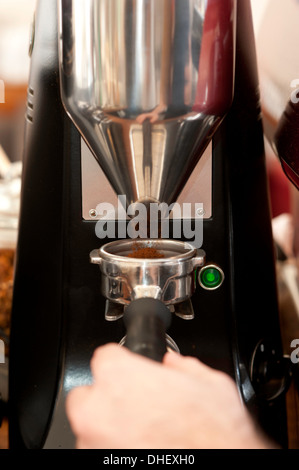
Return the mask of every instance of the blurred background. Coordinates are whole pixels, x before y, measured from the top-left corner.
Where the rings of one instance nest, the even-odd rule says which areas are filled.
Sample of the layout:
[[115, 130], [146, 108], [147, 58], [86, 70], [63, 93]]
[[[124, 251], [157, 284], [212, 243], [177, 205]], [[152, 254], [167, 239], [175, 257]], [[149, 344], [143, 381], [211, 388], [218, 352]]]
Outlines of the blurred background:
[[0, 79], [4, 81], [5, 97], [5, 102], [0, 104], [0, 144], [5, 152], [12, 161], [20, 160], [22, 157], [22, 143], [24, 119], [24, 109], [26, 101], [27, 85], [29, 69], [29, 57], [28, 53], [30, 29], [32, 21], [35, 4], [35, 0], [0, 0]]

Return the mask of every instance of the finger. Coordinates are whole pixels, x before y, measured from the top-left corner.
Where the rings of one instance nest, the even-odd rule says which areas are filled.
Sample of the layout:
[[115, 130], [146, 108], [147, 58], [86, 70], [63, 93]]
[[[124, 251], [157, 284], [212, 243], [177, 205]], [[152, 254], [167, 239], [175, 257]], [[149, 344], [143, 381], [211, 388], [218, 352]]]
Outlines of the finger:
[[201, 376], [209, 374], [213, 374], [219, 371], [216, 371], [210, 367], [200, 361], [199, 359], [188, 356], [184, 356], [177, 353], [169, 352], [164, 356], [163, 362], [165, 366], [187, 373], [197, 376]]
[[101, 440], [93, 437], [87, 439], [85, 438], [86, 437], [82, 438], [81, 437], [77, 439], [76, 444], [76, 449], [79, 450], [97, 450], [107, 448], [107, 446], [102, 445]]
[[79, 435], [83, 430], [82, 423], [84, 423], [86, 417], [89, 413], [87, 409], [86, 409], [89, 403], [89, 399], [91, 392], [91, 386], [81, 386], [83, 387], [78, 387], [70, 391], [67, 396], [65, 405], [66, 409], [66, 413], [70, 423], [72, 429], [75, 435]]
[[126, 348], [115, 344], [110, 344], [103, 346], [96, 349], [91, 360], [91, 370], [95, 383], [98, 383], [109, 377], [120, 375], [125, 373], [129, 375], [135, 374], [135, 370], [143, 370], [145, 367], [149, 373], [154, 372], [157, 368], [161, 369], [162, 365], [152, 360], [130, 351]]
[[91, 359], [90, 364], [91, 372], [93, 377], [96, 382], [99, 377], [104, 363], [107, 367], [112, 368], [114, 364], [118, 362], [127, 351], [122, 347], [120, 345], [111, 343], [100, 347], [95, 350]]
[[85, 440], [80, 438], [81, 439], [77, 439], [76, 444], [76, 449], [79, 450], [83, 450], [90, 449], [90, 447], [86, 442]]
[[165, 366], [177, 371], [199, 379], [202, 386], [204, 383], [210, 387], [215, 387], [216, 384], [220, 389], [222, 388], [231, 394], [231, 396], [237, 398], [236, 403], [241, 404], [241, 399], [235, 382], [227, 373], [211, 368], [196, 358], [182, 356], [176, 353], [167, 353], [164, 358], [164, 364]]

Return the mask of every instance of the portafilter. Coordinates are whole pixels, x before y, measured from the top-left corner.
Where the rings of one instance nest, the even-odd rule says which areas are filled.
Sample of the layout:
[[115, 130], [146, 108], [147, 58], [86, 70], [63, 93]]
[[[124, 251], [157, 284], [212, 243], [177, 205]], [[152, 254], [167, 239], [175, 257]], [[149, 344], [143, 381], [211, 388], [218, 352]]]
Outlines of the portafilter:
[[166, 351], [166, 330], [170, 325], [172, 312], [181, 315], [192, 316], [193, 312], [190, 299], [196, 287], [196, 273], [198, 268], [203, 266], [205, 261], [205, 251], [194, 248], [190, 243], [172, 240], [137, 239], [135, 240], [122, 240], [111, 242], [92, 252], [90, 256], [91, 262], [99, 265], [101, 272], [101, 284], [102, 294], [108, 299], [106, 314], [106, 319], [124, 316], [124, 320], [127, 330], [125, 345], [131, 350], [156, 360], [161, 360]]

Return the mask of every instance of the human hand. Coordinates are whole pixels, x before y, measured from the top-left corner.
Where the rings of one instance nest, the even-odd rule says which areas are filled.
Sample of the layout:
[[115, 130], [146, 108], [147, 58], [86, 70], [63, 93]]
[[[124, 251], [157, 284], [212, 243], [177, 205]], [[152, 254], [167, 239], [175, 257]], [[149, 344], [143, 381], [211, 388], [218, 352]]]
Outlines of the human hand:
[[241, 403], [236, 386], [232, 379], [224, 373], [212, 369], [193, 358], [186, 358], [175, 353], [167, 353], [162, 364], [132, 353], [125, 348], [115, 345], [107, 345], [96, 350], [91, 362], [91, 368], [94, 380], [93, 385], [80, 387], [72, 390], [67, 397], [66, 407], [71, 426], [77, 438], [77, 447], [81, 449], [163, 449], [266, 448], [273, 447], [256, 429], [246, 409]]

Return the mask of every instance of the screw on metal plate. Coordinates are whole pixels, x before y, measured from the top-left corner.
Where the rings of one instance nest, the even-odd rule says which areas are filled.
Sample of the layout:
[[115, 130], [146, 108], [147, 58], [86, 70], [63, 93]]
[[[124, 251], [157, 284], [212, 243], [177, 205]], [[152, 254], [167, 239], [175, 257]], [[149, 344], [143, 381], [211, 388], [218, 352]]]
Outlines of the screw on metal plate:
[[92, 218], [96, 218], [98, 214], [96, 210], [95, 209], [91, 209], [89, 212], [90, 217]]
[[205, 214], [205, 210], [202, 208], [198, 208], [196, 211], [196, 215], [199, 217], [203, 217]]

